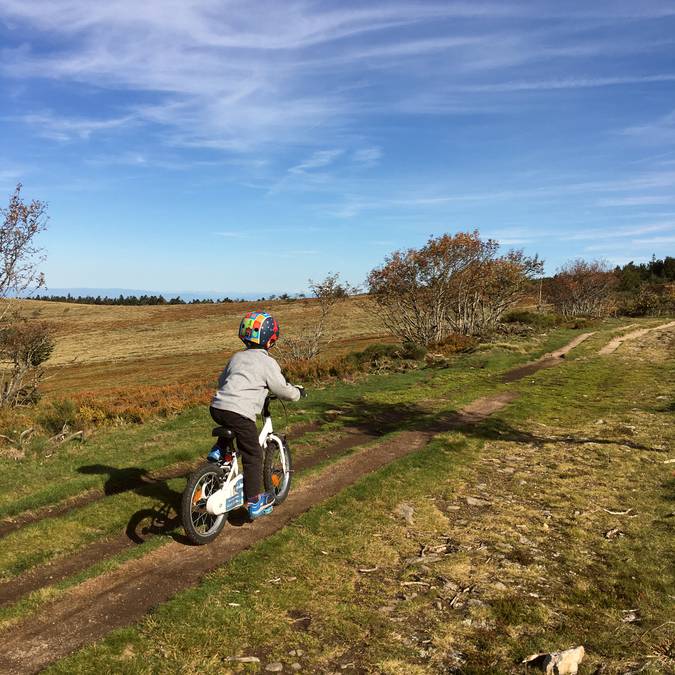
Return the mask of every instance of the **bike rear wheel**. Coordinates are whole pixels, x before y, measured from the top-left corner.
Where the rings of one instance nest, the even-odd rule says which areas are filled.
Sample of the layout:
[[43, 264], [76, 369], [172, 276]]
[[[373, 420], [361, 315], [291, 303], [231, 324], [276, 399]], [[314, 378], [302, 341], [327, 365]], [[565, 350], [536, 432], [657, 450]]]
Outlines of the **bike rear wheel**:
[[187, 485], [183, 493], [181, 513], [182, 523], [187, 536], [194, 543], [200, 545], [213, 541], [224, 527], [226, 520], [226, 514], [217, 515], [209, 514], [206, 510], [206, 503], [209, 496], [221, 487], [222, 474], [216, 464], [211, 463], [200, 466], [189, 478]]
[[286, 442], [280, 443], [273, 439], [269, 439], [266, 447], [263, 471], [264, 482], [266, 491], [271, 492], [275, 497], [275, 504], [281, 504], [287, 497], [291, 486], [292, 472], [292, 463], [290, 450]]

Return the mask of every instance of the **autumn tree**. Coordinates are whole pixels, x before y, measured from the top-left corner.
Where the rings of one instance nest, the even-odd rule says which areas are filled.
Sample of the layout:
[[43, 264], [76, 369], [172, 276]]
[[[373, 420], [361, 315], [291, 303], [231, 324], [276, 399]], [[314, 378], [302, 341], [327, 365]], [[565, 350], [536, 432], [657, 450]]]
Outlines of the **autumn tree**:
[[29, 321], [14, 314], [9, 320], [4, 320], [0, 326], [0, 360], [4, 366], [0, 372], [0, 406], [13, 406], [35, 402], [38, 397], [38, 387], [44, 375], [44, 364], [52, 354], [54, 343], [49, 326], [44, 322]]
[[542, 264], [536, 256], [528, 257], [521, 251], [512, 251], [502, 256], [498, 255], [499, 243], [491, 239], [483, 240], [475, 230], [471, 233], [444, 234], [438, 237], [431, 237], [422, 248], [395, 252], [386, 258], [382, 266], [371, 271], [367, 280], [368, 290], [384, 315], [391, 330], [406, 341], [427, 345], [440, 343], [451, 333], [478, 335], [492, 328], [505, 312], [521, 298], [531, 277], [541, 272]]
[[574, 317], [585, 316], [598, 317], [607, 315], [610, 309], [614, 291], [618, 282], [616, 276], [603, 261], [588, 261], [581, 259], [577, 259], [564, 264], [546, 285], [546, 295], [548, 300], [561, 315], [568, 317]]
[[[20, 182], [10, 198], [8, 206], [0, 209], [0, 298], [5, 299], [21, 295], [29, 289], [36, 289], [44, 285], [44, 277], [37, 267], [43, 259], [42, 252], [35, 244], [35, 237], [46, 228], [46, 203], [36, 200], [26, 203], [21, 196], [22, 186]], [[42, 365], [49, 357], [53, 349], [53, 342], [47, 325], [28, 321], [6, 305], [0, 316], [0, 406], [6, 406], [34, 400], [38, 384], [44, 373]]]

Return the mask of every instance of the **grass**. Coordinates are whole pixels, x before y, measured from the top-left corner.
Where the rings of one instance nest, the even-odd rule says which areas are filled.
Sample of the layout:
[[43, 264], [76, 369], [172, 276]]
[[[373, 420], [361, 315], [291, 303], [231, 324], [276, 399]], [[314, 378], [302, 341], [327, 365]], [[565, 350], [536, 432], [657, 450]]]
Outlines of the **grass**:
[[[127, 469], [129, 477], [158, 469], [177, 462], [192, 461], [203, 455], [210, 441], [208, 434], [210, 419], [206, 406], [192, 409], [168, 420], [153, 420], [141, 426], [115, 428], [102, 431], [84, 443], [74, 442], [21, 462], [0, 458], [0, 518], [14, 516], [24, 511], [54, 504], [92, 488], [104, 489], [112, 474]], [[459, 406], [495, 387], [495, 375], [524, 360], [524, 356], [494, 349], [492, 353], [458, 355], [443, 369], [422, 369], [385, 376], [375, 375], [362, 379], [358, 384], [340, 383], [311, 391], [311, 397], [302, 402], [302, 409], [296, 405], [288, 407], [291, 423], [312, 419], [324, 420], [328, 410], [339, 408], [345, 410], [336, 426], [363, 422], [366, 415], [378, 406], [386, 408], [422, 400], [427, 402], [431, 411]], [[533, 341], [529, 346], [532, 358], [569, 339], [570, 331], [560, 331], [547, 336], [540, 345]], [[277, 427], [283, 428], [283, 416], [278, 406]]]
[[[590, 344], [556, 369], [542, 371], [510, 387], [520, 389], [521, 398], [478, 427], [441, 435], [426, 448], [367, 477], [213, 573], [199, 587], [181, 593], [140, 622], [55, 664], [48, 672], [61, 673], [109, 671], [135, 673], [257, 670], [226, 660], [231, 656], [258, 656], [262, 662], [300, 663], [305, 672], [438, 673], [519, 672], [518, 662], [529, 653], [585, 644], [588, 654], [583, 673], [603, 664], [606, 674], [644, 667], [643, 672], [666, 672], [673, 664], [672, 599], [675, 594], [672, 504], [674, 484], [665, 460], [672, 443], [673, 339], [652, 334], [643, 347], [628, 344], [610, 358], [596, 357]], [[449, 387], [448, 401], [425, 404], [436, 415], [466, 393], [467, 381], [452, 384], [451, 370], [445, 379], [424, 381], [425, 373], [406, 374], [382, 380], [399, 384], [383, 391], [369, 381], [360, 398], [371, 407], [418, 405], [442, 385]], [[340, 398], [340, 387], [319, 394], [318, 406]], [[396, 513], [401, 502], [414, 507], [412, 525]], [[468, 506], [465, 496], [478, 496], [490, 503], [484, 507]], [[475, 392], [484, 390], [479, 368], [473, 382]], [[627, 622], [628, 610], [636, 611], [637, 621]], [[616, 527], [621, 535], [605, 537]]]
[[[84, 443], [69, 443], [51, 455], [17, 463], [5, 460], [6, 471], [0, 471], [0, 514], [4, 517], [20, 515], [28, 510], [54, 505], [93, 489], [111, 493], [131, 480], [144, 477], [181, 462], [192, 462], [203, 456], [209, 443], [208, 432], [210, 421], [205, 407], [187, 411], [169, 420], [154, 420], [142, 426], [117, 428], [103, 431]], [[450, 360], [445, 368], [428, 368], [387, 375], [374, 375], [360, 380], [358, 384], [338, 383], [312, 391], [302, 408], [289, 406], [291, 424], [310, 419], [331, 420], [330, 411], [337, 408], [344, 412], [333, 421], [326, 422], [322, 430], [293, 445], [295, 458], [299, 458], [339, 438], [344, 425], [379, 431], [422, 427], [437, 416], [452, 410], [494, 389], [497, 375], [524, 359], [523, 355], [496, 349], [488, 353], [459, 355]], [[178, 481], [155, 481], [128, 492], [113, 495], [55, 518], [44, 519], [7, 535], [0, 553], [0, 578], [7, 580], [38, 566], [84, 550], [93, 543], [121, 534], [134, 514], [150, 507], [174, 506], [183, 485]], [[527, 343], [532, 358], [568, 341], [570, 331], [560, 331]], [[43, 590], [33, 598], [10, 610], [8, 615], [15, 618], [34, 610], [52, 595]], [[276, 426], [283, 429], [283, 415], [277, 406]], [[164, 533], [171, 535], [173, 526]]]

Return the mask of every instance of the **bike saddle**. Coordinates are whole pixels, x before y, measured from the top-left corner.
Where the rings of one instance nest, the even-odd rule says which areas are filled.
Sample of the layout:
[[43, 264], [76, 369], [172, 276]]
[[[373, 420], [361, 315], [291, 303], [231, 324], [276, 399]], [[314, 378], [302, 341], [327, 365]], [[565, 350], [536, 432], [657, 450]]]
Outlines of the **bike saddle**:
[[229, 440], [234, 440], [235, 436], [234, 432], [227, 428], [220, 426], [222, 427], [217, 427], [212, 430], [212, 436]]

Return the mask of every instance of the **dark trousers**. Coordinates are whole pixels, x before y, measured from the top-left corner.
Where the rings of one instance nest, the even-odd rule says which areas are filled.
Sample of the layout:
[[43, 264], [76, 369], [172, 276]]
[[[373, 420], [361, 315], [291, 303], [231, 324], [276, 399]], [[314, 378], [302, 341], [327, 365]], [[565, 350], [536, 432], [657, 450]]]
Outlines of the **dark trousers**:
[[[243, 416], [233, 412], [210, 407], [210, 415], [216, 423], [233, 431], [236, 437], [236, 441], [243, 465], [244, 493], [247, 500], [255, 498], [264, 491], [262, 474], [263, 468], [263, 450], [259, 444], [257, 427], [253, 421]], [[219, 437], [218, 442], [219, 447], [224, 448], [225, 444]]]

